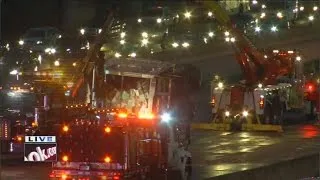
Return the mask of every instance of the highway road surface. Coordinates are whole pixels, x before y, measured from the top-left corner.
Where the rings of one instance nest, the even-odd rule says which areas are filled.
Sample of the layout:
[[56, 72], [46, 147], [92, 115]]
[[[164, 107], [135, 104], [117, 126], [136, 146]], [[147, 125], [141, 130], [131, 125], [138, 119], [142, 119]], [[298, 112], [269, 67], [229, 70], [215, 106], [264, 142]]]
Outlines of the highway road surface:
[[[240, 132], [224, 132], [202, 131], [194, 131], [192, 134], [192, 140], [190, 148], [193, 158], [193, 179], [196, 180], [217, 176], [225, 174], [257, 167], [300, 156], [320, 151], [320, 133], [319, 128], [312, 125], [294, 125], [286, 128], [284, 133], [276, 133]], [[5, 160], [7, 161], [2, 163], [1, 174], [1, 180], [43, 180], [47, 179], [50, 168], [49, 169], [50, 164], [25, 164], [21, 161]]]
[[320, 133], [319, 128], [312, 125], [294, 125], [296, 126], [287, 127], [284, 133], [275, 133], [243, 132], [223, 132], [201, 131], [193, 132], [192, 140], [190, 149], [193, 156], [193, 179], [204, 179], [230, 173], [259, 167], [285, 160], [293, 159], [293, 158], [313, 153], [319, 153], [320, 149]]

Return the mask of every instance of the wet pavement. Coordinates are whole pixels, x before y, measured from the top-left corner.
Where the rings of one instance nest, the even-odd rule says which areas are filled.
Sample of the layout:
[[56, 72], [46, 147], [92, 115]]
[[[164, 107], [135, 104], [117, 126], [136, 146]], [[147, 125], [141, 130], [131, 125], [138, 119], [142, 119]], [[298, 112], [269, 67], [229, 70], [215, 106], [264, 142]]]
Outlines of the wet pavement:
[[[256, 132], [225, 132], [203, 131], [194, 131], [192, 135], [192, 143], [190, 147], [193, 158], [193, 179], [195, 180], [207, 178], [258, 167], [293, 158], [313, 153], [320, 152], [320, 134], [319, 127], [311, 125], [294, 125], [286, 128], [284, 133], [273, 133], [266, 132], [262, 133]], [[43, 180], [47, 179], [50, 168], [50, 164], [24, 164], [23, 162], [16, 160], [10, 160], [11, 163], [7, 163], [3, 162], [1, 170], [1, 180]]]
[[190, 149], [193, 156], [193, 179], [203, 179], [217, 176], [239, 171], [246, 170], [263, 166], [285, 160], [293, 159], [308, 154], [320, 152], [320, 132], [318, 127], [311, 125], [294, 125], [286, 128], [284, 133], [272, 133], [266, 132], [262, 133], [256, 132], [223, 132], [201, 131], [193, 132], [192, 143]]

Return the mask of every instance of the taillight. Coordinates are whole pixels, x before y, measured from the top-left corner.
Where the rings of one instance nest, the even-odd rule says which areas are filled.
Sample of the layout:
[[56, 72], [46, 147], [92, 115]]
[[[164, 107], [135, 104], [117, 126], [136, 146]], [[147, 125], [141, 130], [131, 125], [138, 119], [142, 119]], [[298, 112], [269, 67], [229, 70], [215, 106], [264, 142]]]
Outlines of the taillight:
[[64, 126], [63, 129], [64, 132], [68, 132], [69, 130], [68, 126]]
[[110, 133], [111, 132], [111, 128], [110, 127], [106, 127], [105, 130], [106, 133]]
[[66, 155], [62, 157], [62, 159], [65, 163], [66, 162], [69, 160], [68, 155], [67, 157]]
[[108, 156], [106, 156], [104, 160], [106, 163], [110, 163], [111, 162], [111, 158]]
[[264, 96], [262, 95], [260, 96], [259, 105], [260, 109], [263, 109], [264, 107]]

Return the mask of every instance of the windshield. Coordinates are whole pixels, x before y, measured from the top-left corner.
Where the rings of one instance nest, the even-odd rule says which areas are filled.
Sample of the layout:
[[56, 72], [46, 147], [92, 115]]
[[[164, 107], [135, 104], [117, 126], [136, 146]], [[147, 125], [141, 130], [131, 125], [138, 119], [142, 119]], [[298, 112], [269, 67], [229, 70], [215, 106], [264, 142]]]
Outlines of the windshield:
[[106, 80], [106, 86], [107, 84], [106, 93], [106, 100], [108, 108], [123, 108], [130, 112], [135, 113], [139, 112], [143, 110], [143, 108], [147, 108], [148, 102], [150, 79], [132, 77], [112, 75], [107, 75]]
[[44, 38], [45, 36], [45, 31], [43, 30], [39, 30], [33, 29], [35, 30], [31, 30], [27, 31], [27, 32], [25, 36], [25, 38]]
[[58, 138], [58, 152], [60, 156], [67, 155], [70, 159], [71, 162], [103, 162], [106, 157], [110, 158], [112, 163], [117, 163], [124, 164], [124, 135], [121, 127], [108, 127], [110, 128], [108, 132], [105, 131], [106, 126], [91, 123], [82, 121], [77, 123], [71, 124], [68, 132], [64, 132], [64, 134]]

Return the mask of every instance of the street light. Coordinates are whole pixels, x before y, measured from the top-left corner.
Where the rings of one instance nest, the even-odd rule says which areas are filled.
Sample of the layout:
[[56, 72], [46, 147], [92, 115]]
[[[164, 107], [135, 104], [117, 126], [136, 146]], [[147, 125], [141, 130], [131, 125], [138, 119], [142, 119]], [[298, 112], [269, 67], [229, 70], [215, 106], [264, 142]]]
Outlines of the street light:
[[261, 30], [262, 29], [258, 26], [256, 27], [255, 28], [255, 32], [260, 32]]
[[83, 36], [85, 33], [85, 29], [81, 28], [83, 29], [80, 29], [80, 32]]
[[180, 45], [178, 43], [174, 42], [173, 44], [172, 42], [172, 46], [175, 48], [176, 48]]
[[213, 13], [212, 12], [208, 12], [208, 17], [212, 17]]
[[162, 21], [162, 19], [161, 18], [157, 18], [157, 22], [159, 25]]
[[23, 40], [19, 40], [18, 44], [19, 42], [19, 46], [20, 44], [21, 46], [25, 43], [24, 42]]
[[314, 20], [314, 16], [311, 15], [308, 17], [309, 21], [313, 21]]
[[10, 75], [17, 75], [18, 73], [18, 71], [16, 70], [12, 70], [10, 73]]
[[60, 63], [57, 59], [54, 63], [55, 66], [60, 66]]
[[190, 46], [190, 44], [186, 42], [185, 42], [181, 45], [186, 48]]
[[136, 53], [134, 52], [129, 55], [129, 56], [133, 58], [137, 57], [136, 56]]
[[191, 13], [187, 11], [187, 12], [184, 13], [185, 18], [189, 19], [191, 17]]
[[214, 35], [214, 33], [212, 32], [210, 32], [208, 33], [209, 37], [213, 37]]
[[276, 26], [272, 26], [271, 29], [272, 32], [274, 32], [278, 31], [278, 28]]
[[146, 46], [149, 42], [148, 39], [143, 39], [142, 42], [142, 46]]

